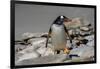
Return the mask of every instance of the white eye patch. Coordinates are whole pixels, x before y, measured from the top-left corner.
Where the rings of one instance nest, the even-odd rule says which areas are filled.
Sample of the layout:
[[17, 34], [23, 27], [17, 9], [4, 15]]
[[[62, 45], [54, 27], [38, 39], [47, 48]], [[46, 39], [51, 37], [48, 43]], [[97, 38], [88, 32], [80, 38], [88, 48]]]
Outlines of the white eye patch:
[[62, 16], [59, 18], [63, 19], [65, 17]]

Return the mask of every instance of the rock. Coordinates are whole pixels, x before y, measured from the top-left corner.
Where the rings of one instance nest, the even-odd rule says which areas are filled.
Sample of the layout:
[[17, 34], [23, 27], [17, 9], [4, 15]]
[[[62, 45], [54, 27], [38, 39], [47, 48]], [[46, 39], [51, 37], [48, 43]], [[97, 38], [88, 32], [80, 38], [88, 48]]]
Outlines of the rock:
[[26, 59], [15, 64], [18, 65], [31, 65], [40, 64], [44, 64], [57, 63], [61, 63], [65, 60], [69, 59], [69, 57], [65, 54], [58, 54], [54, 55], [51, 55], [37, 58], [31, 59], [33, 58], [29, 59]]
[[85, 45], [90, 46], [95, 46], [94, 43], [95, 45], [94, 40], [92, 40], [90, 41]]
[[68, 30], [69, 35], [73, 35], [73, 30], [71, 29], [72, 30]]
[[66, 44], [66, 47], [71, 48], [76, 48], [77, 47], [76, 44], [75, 40], [72, 40], [72, 43], [70, 43], [69, 39]]
[[84, 26], [79, 28], [81, 29], [79, 30], [85, 31], [89, 31], [89, 28]]
[[85, 44], [86, 45], [89, 41], [86, 39], [82, 39], [81, 41], [80, 39], [80, 44]]
[[27, 32], [23, 34], [22, 37], [24, 39], [30, 38], [33, 37], [41, 37], [43, 35], [47, 35], [47, 33], [31, 33]]
[[46, 38], [33, 38], [35, 39], [31, 39], [29, 40], [30, 44], [31, 45], [27, 45], [27, 49], [25, 49], [23, 50], [28, 50], [28, 49], [31, 50], [35, 50], [41, 47], [45, 47], [46, 42]]
[[83, 36], [84, 36], [85, 34], [87, 34], [82, 31], [80, 31], [80, 35]]
[[32, 33], [27, 32], [23, 34], [22, 35], [22, 39], [26, 39], [34, 36], [34, 34]]
[[[46, 37], [47, 33], [27, 33], [23, 35], [23, 39], [25, 39], [31, 37], [35, 37], [37, 38], [32, 38], [28, 40], [28, 43], [31, 43], [27, 45], [15, 45], [15, 50], [19, 48], [20, 52], [19, 50], [16, 54], [15, 52], [15, 64], [18, 65], [27, 65], [42, 64], [55, 63], [72, 62], [85, 61], [89, 60], [93, 60], [94, 54], [94, 35], [89, 35], [82, 37], [80, 36], [80, 37], [76, 35], [76, 34], [80, 35], [79, 34], [84, 35], [90, 32], [85, 31], [85, 32], [80, 30], [78, 27], [82, 25], [80, 25], [74, 27], [73, 25], [69, 27], [72, 28], [68, 31], [71, 36], [73, 33], [75, 38], [72, 39], [72, 45], [70, 42], [68, 37], [68, 40], [66, 40], [67, 44], [66, 42], [66, 46], [70, 48], [72, 47], [73, 49], [72, 48], [69, 54], [70, 56], [71, 54], [74, 55], [72, 54], [80, 56], [78, 57], [72, 57], [72, 59], [69, 58], [67, 54], [63, 54], [63, 50], [62, 52], [59, 53], [61, 54], [54, 54], [54, 53], [51, 48], [52, 48], [51, 41], [51, 37], [48, 42], [48, 46], [47, 48], [45, 47], [46, 41]], [[83, 41], [89, 40], [87, 41], [89, 42], [82, 43], [84, 44], [81, 43], [79, 46], [76, 45], [77, 41], [78, 43], [80, 39], [81, 41], [82, 42], [82, 39], [87, 39]], [[74, 23], [74, 20], [72, 20], [72, 23]], [[88, 30], [85, 28], [85, 29], [83, 28], [84, 30]], [[76, 21], [75, 23], [77, 23], [77, 18]], [[81, 21], [78, 22], [81, 23]], [[73, 44], [73, 48], [72, 46]]]
[[94, 61], [94, 57], [87, 58], [75, 57], [70, 60], [65, 60], [64, 63], [68, 63], [79, 62], [85, 62], [90, 61]]
[[85, 46], [81, 46], [79, 47], [74, 49], [70, 51], [70, 54], [75, 54], [81, 57], [82, 58], [89, 58], [94, 56], [94, 47]]
[[82, 22], [83, 26], [89, 26], [90, 24], [90, 22], [88, 20], [82, 19]]
[[76, 40], [71, 41], [73, 42], [73, 49], [77, 47], [76, 43], [77, 41], [78, 40], [74, 41]]
[[20, 51], [16, 54], [22, 53], [20, 54], [30, 53], [34, 51], [34, 47], [32, 46], [27, 46], [26, 48], [21, 51]]
[[88, 46], [84, 44], [80, 44], [80, 47]]
[[34, 46], [34, 45], [38, 45], [42, 43], [43, 44], [47, 43], [46, 42], [46, 38], [33, 38], [35, 39], [30, 39], [30, 43]]
[[80, 33], [80, 29], [78, 28], [75, 29], [75, 34], [79, 35]]
[[82, 26], [81, 19], [79, 18], [75, 18], [71, 20], [72, 21], [66, 22], [64, 23], [67, 29], [73, 28], [77, 28], [81, 26]]
[[80, 31], [80, 36], [83, 37], [91, 35], [91, 31]]
[[69, 35], [74, 35], [76, 38], [76, 34], [77, 36], [80, 32], [80, 31], [77, 27], [76, 29], [72, 29], [68, 30]]
[[27, 47], [24, 45], [15, 45], [15, 53], [19, 52], [20, 51], [21, 51]]
[[87, 39], [89, 41], [94, 40], [94, 35], [90, 35], [83, 38]]
[[47, 49], [48, 48], [43, 47], [40, 47], [40, 48], [36, 50], [40, 55], [41, 53], [41, 56], [43, 56]]
[[47, 48], [45, 52], [42, 56], [45, 56], [54, 55], [54, 52], [51, 48]]
[[67, 40], [66, 47], [71, 48], [71, 44], [69, 40]]
[[54, 55], [54, 53], [51, 48], [47, 47], [48, 48], [44, 47], [40, 47], [37, 51], [40, 55], [41, 53], [42, 58], [44, 56]]
[[16, 64], [20, 62], [21, 61], [29, 59], [33, 58], [32, 59], [40, 57], [40, 54], [36, 52], [31, 52], [33, 53], [27, 53], [21, 56], [19, 56], [19, 58], [16, 62]]

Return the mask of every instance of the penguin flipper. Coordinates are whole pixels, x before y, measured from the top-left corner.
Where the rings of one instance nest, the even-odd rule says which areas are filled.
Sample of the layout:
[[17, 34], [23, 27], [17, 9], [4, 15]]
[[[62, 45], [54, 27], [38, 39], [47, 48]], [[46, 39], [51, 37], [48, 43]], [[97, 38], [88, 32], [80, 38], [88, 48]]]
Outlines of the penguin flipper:
[[46, 44], [46, 49], [47, 47], [49, 38], [51, 34], [51, 29], [50, 27], [47, 37]]
[[67, 30], [65, 25], [64, 24], [64, 29], [66, 33], [69, 38], [71, 45], [72, 43], [72, 39], [68, 32], [68, 30]]
[[64, 29], [66, 33], [69, 38], [70, 42], [72, 43], [72, 39], [68, 32], [68, 31], [65, 26], [64, 24]]

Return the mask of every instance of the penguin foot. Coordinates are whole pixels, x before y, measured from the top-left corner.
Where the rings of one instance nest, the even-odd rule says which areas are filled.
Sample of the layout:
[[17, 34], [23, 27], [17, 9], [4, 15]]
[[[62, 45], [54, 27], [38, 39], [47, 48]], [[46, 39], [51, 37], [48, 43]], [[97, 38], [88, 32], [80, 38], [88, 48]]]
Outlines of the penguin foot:
[[64, 54], [69, 54], [70, 50], [67, 48], [64, 49]]

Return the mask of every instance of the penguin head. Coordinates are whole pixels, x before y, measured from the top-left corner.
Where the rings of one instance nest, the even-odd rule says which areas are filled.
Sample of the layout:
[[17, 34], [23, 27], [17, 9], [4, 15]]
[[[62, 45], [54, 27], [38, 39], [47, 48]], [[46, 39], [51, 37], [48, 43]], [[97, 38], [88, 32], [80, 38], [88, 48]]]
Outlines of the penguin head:
[[62, 25], [63, 24], [65, 19], [69, 19], [68, 18], [62, 15], [60, 16], [58, 16], [56, 20], [55, 20], [53, 24]]

